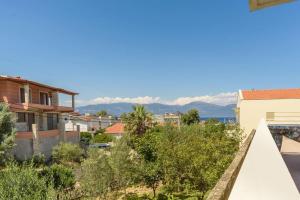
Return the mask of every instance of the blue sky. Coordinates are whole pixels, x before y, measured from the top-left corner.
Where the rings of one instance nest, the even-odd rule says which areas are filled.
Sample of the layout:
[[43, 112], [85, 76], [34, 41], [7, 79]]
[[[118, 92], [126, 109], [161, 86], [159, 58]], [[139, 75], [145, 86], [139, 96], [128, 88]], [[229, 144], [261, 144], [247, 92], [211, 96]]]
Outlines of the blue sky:
[[[295, 2], [250, 13], [247, 0], [215, 1], [183, 0], [85, 0], [9, 1], [0, 1], [0, 74], [16, 75], [49, 84], [74, 90], [80, 93], [81, 103], [97, 102], [96, 97], [108, 97], [106, 101], [114, 101], [116, 97], [129, 98], [149, 96], [151, 101], [174, 101], [180, 97], [199, 97], [237, 91], [238, 89], [299, 87], [300, 83], [300, 2]], [[98, 98], [99, 103], [106, 99]]]

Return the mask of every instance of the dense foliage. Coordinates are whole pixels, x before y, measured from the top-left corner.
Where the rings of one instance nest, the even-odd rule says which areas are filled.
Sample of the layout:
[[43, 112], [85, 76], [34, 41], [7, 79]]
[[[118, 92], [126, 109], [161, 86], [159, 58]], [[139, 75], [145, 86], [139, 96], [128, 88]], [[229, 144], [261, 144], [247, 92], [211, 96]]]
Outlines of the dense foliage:
[[230, 163], [239, 147], [240, 137], [240, 133], [238, 129], [229, 125], [219, 124], [202, 125], [184, 126], [180, 130], [172, 127], [166, 128], [164, 132], [164, 137], [161, 142], [159, 149], [159, 155], [162, 161], [161, 167], [163, 168], [164, 174], [164, 189], [170, 193], [198, 193], [198, 198], [203, 199], [206, 194], [216, 183]]
[[[133, 121], [127, 122], [126, 126], [132, 128], [128, 136], [123, 138], [115, 144], [110, 151], [101, 151], [88, 159], [84, 164], [83, 172], [85, 179], [81, 182], [89, 184], [87, 188], [98, 188], [92, 192], [98, 191], [97, 195], [101, 195], [105, 196], [115, 194], [119, 191], [133, 185], [143, 185], [152, 189], [154, 197], [161, 199], [169, 198], [178, 199], [184, 199], [188, 197], [194, 197], [197, 199], [204, 199], [208, 192], [216, 183], [230, 163], [239, 147], [241, 133], [239, 128], [235, 125], [221, 123], [215, 120], [210, 120], [203, 124], [199, 124], [199, 116], [197, 111], [192, 110], [186, 114], [185, 126], [180, 127], [168, 126], [160, 127], [144, 126], [141, 129], [136, 126], [144, 123], [133, 122], [136, 117], [131, 118]], [[137, 114], [137, 108], [130, 116], [147, 116], [145, 109], [139, 109], [139, 112], [145, 112]], [[126, 199], [136, 199], [136, 194], [126, 195]], [[164, 194], [160, 194], [156, 195], [157, 189]], [[101, 184], [96, 180], [101, 176]], [[143, 133], [138, 131], [143, 129]]]
[[114, 137], [108, 134], [102, 133], [103, 134], [98, 134], [94, 136], [93, 141], [95, 143], [108, 143], [113, 141]]
[[[0, 199], [26, 199], [94, 199], [98, 198], [103, 199], [151, 199], [161, 200], [174, 199], [205, 199], [206, 194], [211, 190], [233, 159], [239, 147], [241, 139], [241, 131], [237, 125], [220, 123], [216, 120], [209, 120], [204, 123], [199, 123], [199, 113], [192, 110], [186, 114], [184, 125], [178, 127], [169, 125], [163, 126], [154, 126], [150, 114], [141, 106], [136, 106], [133, 112], [125, 116], [127, 134], [120, 139], [114, 140], [111, 149], [87, 149], [87, 156], [82, 148], [78, 145], [67, 143], [62, 143], [54, 147], [52, 154], [54, 164], [48, 166], [42, 164], [44, 160], [43, 156], [38, 156], [29, 163], [21, 165], [11, 164], [0, 171]], [[96, 134], [93, 138], [91, 134], [84, 133], [80, 134], [93, 142], [108, 142], [112, 140], [105, 134]], [[141, 195], [127, 190], [139, 187], [149, 190]], [[80, 187], [74, 187], [77, 181]]]
[[55, 162], [63, 164], [68, 164], [69, 162], [73, 162], [80, 163], [84, 157], [84, 150], [78, 145], [70, 143], [60, 143], [60, 144], [54, 147], [52, 153], [52, 157]]
[[101, 150], [95, 149], [91, 149], [88, 154], [89, 158], [85, 160], [82, 164], [82, 175], [81, 180], [82, 188], [86, 196], [91, 197], [102, 196], [100, 197], [105, 198], [109, 192], [117, 192], [124, 189], [124, 190], [135, 182], [137, 178], [138, 172], [136, 160], [136, 155], [132, 152], [131, 148], [127, 144], [127, 138], [122, 138], [121, 140], [117, 141], [115, 147], [109, 152]]
[[55, 199], [55, 192], [51, 184], [47, 184], [46, 178], [40, 176], [36, 169], [32, 166], [29, 165], [19, 166], [15, 164], [11, 164], [4, 170], [0, 171], [0, 199], [3, 200], [45, 200], [49, 199], [50, 200]]
[[90, 157], [83, 162], [81, 167], [82, 169], [82, 174], [81, 179], [80, 181], [83, 192], [84, 192], [84, 196], [91, 197], [95, 197], [99, 196], [103, 198], [105, 198], [110, 190], [110, 186], [112, 183], [113, 177], [112, 170], [108, 162], [108, 156], [102, 152], [98, 152], [97, 149], [92, 149], [89, 153]]
[[73, 173], [72, 169], [69, 168], [62, 165], [56, 164], [44, 169], [40, 174], [42, 177], [46, 178], [47, 182], [47, 184], [49, 184], [53, 185], [54, 189], [60, 191], [64, 189], [71, 188], [73, 188], [75, 184], [75, 177]]
[[122, 120], [125, 124], [125, 130], [131, 135], [136, 135], [140, 136], [144, 134], [146, 132], [148, 128], [152, 127], [152, 114], [146, 111], [145, 107], [141, 105], [135, 105], [137, 106], [133, 106], [133, 112], [125, 114], [122, 115]]
[[6, 104], [0, 103], [0, 165], [4, 164], [4, 162], [8, 159], [9, 155], [9, 152], [13, 146], [14, 142], [14, 137], [15, 133], [14, 126], [14, 121], [12, 115], [12, 114], [9, 110], [8, 106]]
[[[101, 194], [103, 198], [109, 194], [113, 194], [135, 184], [139, 184], [144, 185], [152, 189], [154, 197], [158, 188], [167, 195], [178, 196], [179, 200], [186, 197], [193, 196], [199, 199], [203, 199], [207, 193], [216, 183], [230, 163], [239, 147], [240, 137], [240, 130], [234, 125], [226, 125], [222, 123], [211, 122], [204, 125], [196, 124], [179, 128], [170, 126], [152, 130], [151, 128], [141, 137], [125, 137], [118, 141], [110, 151], [94, 150], [93, 155], [90, 152], [90, 158], [83, 163], [83, 176], [82, 183], [85, 191], [90, 191], [90, 195], [96, 196]], [[160, 194], [160, 199], [164, 196]], [[132, 146], [128, 144], [134, 143]], [[133, 145], [134, 149], [130, 149]]]
[[108, 114], [106, 110], [102, 110], [98, 112], [97, 111], [97, 115], [101, 117], [105, 117], [109, 115]]
[[186, 125], [190, 125], [194, 124], [199, 123], [200, 119], [199, 113], [198, 110], [194, 109], [189, 110], [187, 113], [186, 113], [181, 116], [181, 122]]
[[87, 145], [90, 144], [93, 137], [92, 133], [88, 132], [80, 132], [80, 139], [82, 143]]

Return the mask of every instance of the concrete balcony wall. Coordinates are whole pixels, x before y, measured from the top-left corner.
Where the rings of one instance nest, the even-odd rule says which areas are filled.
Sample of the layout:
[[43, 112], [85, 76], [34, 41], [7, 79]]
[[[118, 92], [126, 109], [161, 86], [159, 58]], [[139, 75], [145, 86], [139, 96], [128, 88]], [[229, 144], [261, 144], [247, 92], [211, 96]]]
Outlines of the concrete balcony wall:
[[[59, 129], [54, 130], [42, 131], [38, 131], [35, 123], [32, 128], [34, 130], [31, 132], [17, 132], [15, 141], [16, 145], [14, 148], [14, 154], [18, 160], [24, 160], [32, 158], [33, 155], [41, 153], [41, 154], [45, 155], [46, 159], [50, 159], [53, 147], [57, 145], [61, 142], [68, 142], [72, 143], [79, 144], [80, 140], [80, 133], [79, 129], [71, 131], [65, 132]], [[59, 127], [64, 127], [63, 125]]]
[[75, 143], [79, 143], [80, 141], [80, 135], [79, 137], [80, 132], [76, 131], [66, 131], [66, 142]]
[[43, 131], [39, 132], [40, 136], [39, 140], [40, 152], [45, 155], [45, 156], [47, 159], [51, 157], [52, 150], [54, 146], [58, 145], [60, 141], [59, 134], [59, 130], [53, 130], [49, 131]]
[[[16, 144], [13, 150], [14, 154], [16, 158], [16, 159], [21, 160], [26, 160], [32, 158], [33, 152], [33, 140], [30, 138], [28, 138], [28, 133], [30, 136], [30, 134], [32, 135], [31, 131], [26, 134], [26, 132], [23, 132], [21, 133], [25, 135], [21, 135], [24, 137], [18, 137], [18, 132], [15, 140], [15, 144]], [[26, 135], [26, 137], [23, 136]]]

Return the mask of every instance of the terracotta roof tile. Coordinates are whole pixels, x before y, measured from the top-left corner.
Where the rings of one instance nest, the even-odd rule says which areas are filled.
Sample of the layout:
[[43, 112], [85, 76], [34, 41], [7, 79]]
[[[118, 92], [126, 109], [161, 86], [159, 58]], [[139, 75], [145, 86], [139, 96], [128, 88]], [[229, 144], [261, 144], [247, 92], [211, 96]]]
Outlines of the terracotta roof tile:
[[30, 84], [51, 89], [51, 90], [55, 90], [55, 91], [71, 95], [78, 95], [78, 93], [71, 91], [66, 90], [64, 89], [51, 86], [44, 84], [29, 80], [24, 79], [20, 77], [5, 76], [1, 75], [0, 76], [0, 80], [8, 80], [14, 82], [28, 84]]
[[106, 128], [106, 133], [111, 134], [124, 134], [125, 130], [124, 132], [125, 125], [122, 123], [117, 123], [111, 126]]
[[248, 100], [262, 100], [281, 99], [300, 99], [300, 88], [297, 88], [293, 89], [282, 89], [264, 90], [242, 90], [243, 99]]

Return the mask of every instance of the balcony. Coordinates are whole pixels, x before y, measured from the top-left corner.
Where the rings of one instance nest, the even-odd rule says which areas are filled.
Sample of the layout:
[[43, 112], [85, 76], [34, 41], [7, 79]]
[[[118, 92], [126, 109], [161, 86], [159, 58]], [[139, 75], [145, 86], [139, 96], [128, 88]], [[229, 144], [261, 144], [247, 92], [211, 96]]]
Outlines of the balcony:
[[45, 105], [41, 104], [27, 103], [16, 103], [12, 104], [9, 104], [9, 107], [13, 110], [11, 111], [23, 110], [27, 111], [32, 110], [41, 110], [45, 112], [73, 112], [74, 110], [74, 108], [73, 107], [61, 106]]
[[[38, 131], [38, 133], [40, 138], [54, 137], [59, 136], [59, 130], [57, 129], [53, 130], [41, 131]], [[16, 138], [19, 139], [33, 139], [34, 135], [33, 137], [33, 132], [17, 132], [16, 134]]]

